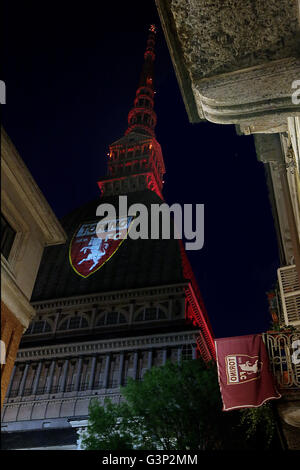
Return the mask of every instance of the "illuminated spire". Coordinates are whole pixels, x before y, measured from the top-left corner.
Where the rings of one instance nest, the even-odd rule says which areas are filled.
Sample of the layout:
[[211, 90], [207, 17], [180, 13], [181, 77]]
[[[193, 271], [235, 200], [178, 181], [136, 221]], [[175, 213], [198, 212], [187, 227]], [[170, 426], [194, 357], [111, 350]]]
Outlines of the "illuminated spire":
[[107, 196], [125, 194], [132, 192], [148, 190], [154, 191], [163, 200], [162, 191], [164, 182], [163, 177], [165, 170], [164, 162], [161, 148], [155, 137], [154, 130], [156, 123], [156, 115], [153, 109], [154, 104], [153, 99], [154, 95], [153, 80], [154, 76], [153, 71], [153, 66], [155, 58], [154, 48], [155, 42], [156, 27], [151, 24], [149, 32], [146, 49], [144, 55], [144, 62], [136, 95], [133, 108], [130, 111], [128, 117], [128, 128], [125, 133], [125, 136], [111, 144], [108, 155], [108, 174], [98, 182], [102, 194]]
[[154, 69], [155, 51], [154, 53], [156, 29], [155, 25], [151, 25], [149, 29], [149, 33], [146, 48], [144, 55], [144, 62], [136, 95], [133, 108], [130, 111], [128, 115], [128, 128], [125, 133], [125, 135], [133, 131], [154, 136], [155, 135], [154, 130], [157, 118], [153, 109], [154, 105], [154, 89], [153, 85], [154, 79]]

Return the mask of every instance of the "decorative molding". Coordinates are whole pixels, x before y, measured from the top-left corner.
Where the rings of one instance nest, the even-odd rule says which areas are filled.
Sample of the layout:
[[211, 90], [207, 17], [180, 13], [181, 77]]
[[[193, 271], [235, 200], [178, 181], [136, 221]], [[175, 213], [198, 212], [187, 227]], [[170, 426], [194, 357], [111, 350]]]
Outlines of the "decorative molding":
[[98, 293], [87, 295], [68, 297], [43, 301], [38, 301], [30, 303], [35, 309], [37, 314], [41, 313], [44, 310], [51, 310], [55, 311], [58, 309], [81, 306], [84, 307], [102, 303], [104, 304], [109, 302], [112, 305], [117, 302], [127, 300], [134, 300], [143, 297], [145, 298], [153, 296], [164, 295], [169, 295], [179, 293], [184, 293], [184, 288], [188, 285], [188, 281], [184, 283], [153, 287], [138, 289], [132, 289], [108, 292], [106, 293]]
[[50, 346], [44, 346], [25, 349], [20, 349], [17, 354], [16, 364], [22, 362], [44, 360], [44, 359], [63, 358], [67, 356], [71, 356], [75, 357], [79, 355], [89, 355], [97, 353], [101, 353], [127, 351], [131, 351], [137, 349], [146, 349], [149, 347], [159, 347], [169, 346], [174, 344], [178, 345], [195, 343], [197, 332], [193, 330], [185, 332], [132, 337], [119, 338], [107, 340], [92, 341]]
[[283, 125], [283, 121], [289, 116], [299, 115], [299, 107], [291, 102], [292, 82], [299, 79], [299, 0], [271, 0], [267, 3], [263, 0], [248, 1], [226, 0], [209, 1], [205, 0], [155, 0], [189, 118], [191, 122], [198, 122], [204, 118], [214, 123], [227, 124], [242, 124], [245, 130], [249, 128], [253, 132], [262, 132], [263, 127], [274, 132]]
[[1, 261], [1, 292], [2, 300], [9, 309], [20, 322], [24, 327], [24, 331], [27, 327], [35, 315], [35, 310], [30, 304], [28, 299], [23, 293], [18, 286], [12, 274], [5, 264]]
[[254, 67], [218, 75], [210, 78], [195, 80], [192, 85], [193, 90], [198, 109], [211, 122], [223, 124], [239, 124], [252, 126], [252, 133], [256, 125], [261, 133], [260, 125], [266, 128], [275, 128], [282, 125], [283, 120], [291, 116], [300, 116], [300, 107], [292, 103], [292, 84], [300, 75], [300, 60], [292, 57]]

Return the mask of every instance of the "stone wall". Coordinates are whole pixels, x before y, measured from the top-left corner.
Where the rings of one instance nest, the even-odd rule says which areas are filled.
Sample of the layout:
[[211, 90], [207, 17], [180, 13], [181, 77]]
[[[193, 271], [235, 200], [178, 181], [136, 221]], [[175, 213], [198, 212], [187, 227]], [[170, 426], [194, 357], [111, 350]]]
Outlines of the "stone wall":
[[5, 397], [14, 363], [16, 358], [17, 353], [24, 327], [1, 300], [1, 340], [4, 342], [6, 350], [6, 363], [1, 365], [1, 408]]

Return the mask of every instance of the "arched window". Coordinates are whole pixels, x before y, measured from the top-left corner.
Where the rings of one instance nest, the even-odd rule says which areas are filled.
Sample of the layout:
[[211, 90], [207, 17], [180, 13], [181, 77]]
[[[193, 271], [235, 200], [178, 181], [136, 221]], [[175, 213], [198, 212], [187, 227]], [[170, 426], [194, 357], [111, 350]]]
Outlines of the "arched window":
[[36, 321], [33, 321], [30, 325], [28, 329], [26, 330], [25, 334], [29, 335], [32, 334], [39, 334], [52, 331], [51, 330], [51, 325], [45, 320], [40, 320]]
[[72, 316], [68, 317], [65, 321], [62, 322], [58, 329], [60, 331], [73, 329], [86, 328], [88, 327], [88, 322], [86, 318], [82, 316], [78, 315], [79, 316]]
[[113, 311], [111, 312], [107, 312], [98, 317], [97, 321], [96, 322], [96, 326], [109, 325], [122, 324], [127, 322], [125, 315], [122, 313], [117, 311]]
[[118, 312], [109, 312], [108, 314], [107, 312], [106, 323], [107, 324], [117, 324], [118, 322]]
[[163, 310], [159, 307], [149, 307], [145, 308], [136, 316], [135, 321], [149, 321], [165, 319], [167, 317], [166, 316]]

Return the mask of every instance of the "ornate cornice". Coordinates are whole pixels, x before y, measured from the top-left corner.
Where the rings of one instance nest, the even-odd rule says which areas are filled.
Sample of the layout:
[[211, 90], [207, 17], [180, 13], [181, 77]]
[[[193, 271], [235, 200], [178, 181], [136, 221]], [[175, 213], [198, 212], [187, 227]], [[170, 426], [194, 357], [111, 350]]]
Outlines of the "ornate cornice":
[[151, 348], [160, 348], [173, 345], [178, 345], [191, 343], [195, 343], [197, 333], [194, 329], [190, 331], [178, 332], [166, 334], [159, 334], [143, 336], [119, 338], [114, 339], [82, 342], [60, 345], [43, 346], [25, 349], [20, 349], [17, 355], [16, 362], [36, 361], [48, 359], [55, 359], [81, 355], [88, 356], [95, 354], [112, 353], [116, 352], [137, 350]]
[[108, 292], [104, 293], [98, 293], [87, 295], [69, 297], [32, 302], [31, 304], [38, 313], [48, 310], [52, 310], [59, 309], [82, 306], [82, 307], [109, 302], [112, 303], [123, 301], [129, 301], [141, 298], [150, 298], [154, 296], [178, 294], [178, 293], [183, 292], [189, 283], [185, 281], [185, 283], [137, 289], [132, 289]]

